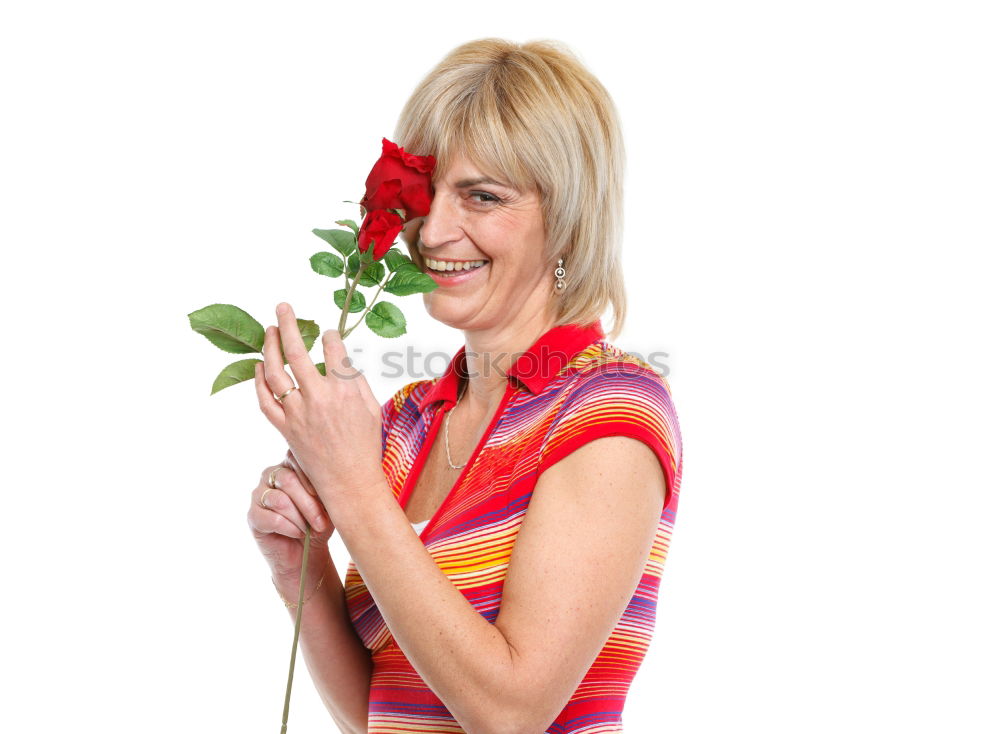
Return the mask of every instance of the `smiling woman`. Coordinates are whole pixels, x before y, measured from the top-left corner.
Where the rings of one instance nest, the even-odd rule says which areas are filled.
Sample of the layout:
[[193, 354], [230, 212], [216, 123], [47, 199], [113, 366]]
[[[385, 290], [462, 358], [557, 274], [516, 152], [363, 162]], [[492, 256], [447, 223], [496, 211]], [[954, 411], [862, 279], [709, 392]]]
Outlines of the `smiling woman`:
[[[560, 257], [564, 259], [564, 292], [553, 302], [554, 324], [589, 323], [611, 307], [615, 320], [607, 335], [613, 339], [620, 334], [627, 310], [621, 256], [624, 211], [623, 188], [625, 153], [617, 111], [606, 89], [565, 47], [555, 42], [534, 42], [519, 46], [500, 39], [485, 39], [458, 46], [423, 80], [403, 107], [394, 138], [409, 150], [432, 151], [438, 163], [434, 173], [435, 202], [443, 191], [452, 205], [462, 200], [466, 214], [487, 213], [479, 218], [506, 220], [536, 206], [544, 232], [541, 239], [532, 243], [537, 250], [536, 272], [554, 270]], [[404, 232], [413, 260], [421, 265], [421, 256], [465, 258], [470, 253], [429, 252], [448, 234], [429, 230], [420, 219], [410, 222]], [[424, 301], [429, 305], [441, 294], [427, 293]], [[417, 230], [420, 234], [426, 249], [415, 244]]]
[[[345, 732], [621, 732], [625, 697], [651, 642], [658, 591], [678, 505], [682, 467], [681, 433], [668, 385], [656, 369], [610, 342], [622, 327], [626, 303], [621, 259], [623, 146], [614, 105], [603, 86], [565, 49], [553, 42], [516, 43], [486, 38], [465, 44], [448, 54], [419, 85], [402, 111], [395, 138], [408, 152], [436, 157], [430, 210], [403, 229], [411, 256], [440, 286], [422, 296], [430, 316], [465, 336], [442, 376], [408, 383], [379, 407], [362, 375], [347, 385], [325, 384], [301, 363], [319, 399], [291, 392], [292, 434], [307, 460], [279, 473], [283, 490], [272, 497], [314, 514], [321, 503], [351, 556], [342, 586], [325, 541], [333, 530], [323, 523], [309, 577], [321, 581], [302, 616], [302, 655], [331, 714]], [[290, 364], [302, 360], [290, 314], [283, 315], [281, 337]], [[268, 332], [272, 379], [284, 384], [274, 333]], [[338, 339], [323, 342], [329, 364], [342, 355]], [[615, 314], [615, 329], [606, 334], [600, 319], [609, 306]], [[372, 410], [381, 421], [381, 442], [372, 432]]]

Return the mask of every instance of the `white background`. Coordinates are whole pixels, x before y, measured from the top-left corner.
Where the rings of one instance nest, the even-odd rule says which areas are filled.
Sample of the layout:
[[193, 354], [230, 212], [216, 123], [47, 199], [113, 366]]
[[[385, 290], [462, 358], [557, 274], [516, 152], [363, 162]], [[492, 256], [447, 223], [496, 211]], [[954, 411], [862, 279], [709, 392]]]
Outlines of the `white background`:
[[[235, 303], [270, 324], [282, 299], [326, 329], [335, 326], [329, 284], [309, 270], [308, 257], [325, 246], [309, 232], [345, 216], [411, 88], [450, 48], [477, 37], [564, 40], [609, 89], [621, 111], [628, 152], [626, 259], [631, 316], [618, 344], [634, 351], [666, 350], [684, 441], [684, 475], [676, 529], [662, 584], [654, 642], [629, 694], [624, 720], [627, 732], [985, 732], [998, 730], [997, 423], [998, 74], [997, 24], [986, 2], [706, 2], [646, 4], [222, 2], [33, 3], [7, 7], [0, 18], [3, 278], [4, 517], [4, 731], [272, 732], [278, 730], [292, 629], [246, 526], [249, 495], [263, 468], [284, 455], [282, 438], [261, 415], [250, 383], [209, 396], [210, 382], [229, 358], [188, 328], [187, 313], [213, 302]], [[416, 297], [399, 301], [411, 325], [400, 344], [454, 353], [463, 336], [431, 320]], [[291, 733], [333, 731], [300, 657], [292, 700]], [[383, 401], [411, 378], [381, 379], [370, 380]], [[361, 328], [350, 339], [373, 354], [384, 345]]]

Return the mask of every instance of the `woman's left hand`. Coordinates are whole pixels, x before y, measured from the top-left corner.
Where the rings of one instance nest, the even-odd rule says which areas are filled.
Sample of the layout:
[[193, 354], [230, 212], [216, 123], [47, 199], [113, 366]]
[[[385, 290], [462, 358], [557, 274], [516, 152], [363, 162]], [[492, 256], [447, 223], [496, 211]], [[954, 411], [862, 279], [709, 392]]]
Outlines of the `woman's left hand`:
[[[349, 501], [362, 501], [385, 482], [381, 461], [381, 406], [363, 375], [351, 364], [338, 330], [326, 330], [322, 336], [326, 375], [321, 375], [307, 352], [290, 305], [282, 303], [277, 308], [278, 327], [270, 326], [266, 329], [263, 350], [264, 363], [255, 368], [255, 384], [261, 410], [285, 439], [300, 468], [310, 479], [333, 522], [337, 523], [337, 510]], [[292, 370], [295, 381], [284, 370], [281, 349]], [[281, 402], [275, 399], [297, 384], [299, 388], [288, 393]]]

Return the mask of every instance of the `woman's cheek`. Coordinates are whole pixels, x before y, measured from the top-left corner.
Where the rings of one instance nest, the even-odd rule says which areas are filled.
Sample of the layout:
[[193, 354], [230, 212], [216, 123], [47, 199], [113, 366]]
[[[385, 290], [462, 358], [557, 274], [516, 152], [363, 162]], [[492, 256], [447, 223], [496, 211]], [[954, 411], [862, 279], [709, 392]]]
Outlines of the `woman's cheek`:
[[423, 222], [423, 218], [416, 218], [405, 224], [402, 230], [402, 237], [407, 246], [413, 259], [414, 250], [416, 246], [418, 234]]

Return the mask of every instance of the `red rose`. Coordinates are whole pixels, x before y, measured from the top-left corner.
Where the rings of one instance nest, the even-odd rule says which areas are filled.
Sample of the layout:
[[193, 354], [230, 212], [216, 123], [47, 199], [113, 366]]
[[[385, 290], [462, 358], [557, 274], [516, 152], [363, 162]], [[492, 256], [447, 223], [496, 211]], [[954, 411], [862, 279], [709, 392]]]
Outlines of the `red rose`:
[[359, 229], [358, 244], [360, 252], [366, 252], [370, 243], [374, 243], [373, 260], [380, 260], [394, 243], [395, 239], [402, 229], [403, 223], [395, 212], [383, 209], [378, 209], [367, 213]]
[[436, 161], [433, 156], [417, 156], [409, 153], [384, 137], [382, 155], [373, 167], [366, 181], [366, 192], [360, 203], [368, 213], [378, 210], [405, 209], [406, 221], [428, 214], [433, 193], [431, 178]]

